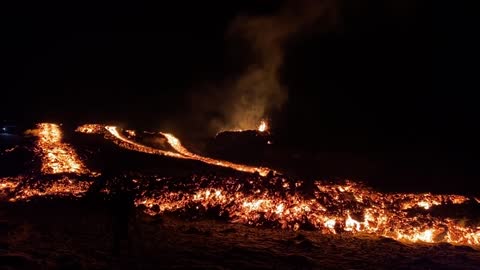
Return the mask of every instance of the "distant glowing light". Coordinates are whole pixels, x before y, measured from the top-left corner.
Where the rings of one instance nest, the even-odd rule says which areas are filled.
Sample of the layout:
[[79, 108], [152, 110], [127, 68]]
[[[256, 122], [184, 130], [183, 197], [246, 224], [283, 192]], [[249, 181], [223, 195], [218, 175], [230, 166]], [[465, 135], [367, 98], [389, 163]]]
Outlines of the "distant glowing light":
[[258, 131], [260, 132], [264, 132], [268, 130], [268, 126], [266, 122], [267, 121], [262, 120], [260, 124], [259, 123]]

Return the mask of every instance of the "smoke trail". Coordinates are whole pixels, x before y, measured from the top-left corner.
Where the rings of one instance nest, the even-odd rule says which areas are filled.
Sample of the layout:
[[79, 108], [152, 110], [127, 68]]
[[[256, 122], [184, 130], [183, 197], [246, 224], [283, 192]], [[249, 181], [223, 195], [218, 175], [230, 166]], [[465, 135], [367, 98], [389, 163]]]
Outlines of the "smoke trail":
[[230, 87], [229, 96], [223, 104], [224, 120], [224, 129], [255, 129], [261, 119], [267, 117], [269, 113], [281, 108], [288, 98], [287, 89], [283, 86], [279, 77], [279, 71], [282, 66], [284, 57], [284, 46], [289, 37], [314, 23], [322, 18], [330, 21], [336, 17], [336, 1], [332, 0], [321, 1], [309, 0], [292, 0], [286, 2], [276, 14], [267, 16], [241, 16], [236, 18], [232, 24], [228, 33], [229, 37], [243, 37], [252, 47], [255, 59], [241, 76]]

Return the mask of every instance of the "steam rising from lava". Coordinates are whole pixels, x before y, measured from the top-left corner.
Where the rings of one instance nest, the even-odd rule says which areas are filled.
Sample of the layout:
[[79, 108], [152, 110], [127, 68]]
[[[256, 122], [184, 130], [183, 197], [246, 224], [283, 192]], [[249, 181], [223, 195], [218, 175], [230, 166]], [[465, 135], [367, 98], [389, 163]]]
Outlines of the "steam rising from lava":
[[[222, 130], [254, 130], [261, 119], [278, 110], [283, 106], [288, 97], [287, 89], [282, 84], [279, 74], [284, 61], [285, 44], [291, 36], [305, 29], [320, 20], [324, 28], [328, 28], [336, 14], [336, 1], [328, 0], [289, 0], [274, 14], [259, 16], [238, 16], [232, 23], [227, 33], [228, 38], [241, 40], [248, 43], [252, 51], [251, 59], [245, 70], [235, 79], [230, 81], [221, 89], [217, 89], [206, 95], [195, 96], [192, 103], [193, 107], [206, 106], [208, 107], [199, 109], [208, 112], [212, 127], [215, 131]], [[222, 117], [210, 118], [218, 112], [213, 113], [211, 108], [217, 108]]]

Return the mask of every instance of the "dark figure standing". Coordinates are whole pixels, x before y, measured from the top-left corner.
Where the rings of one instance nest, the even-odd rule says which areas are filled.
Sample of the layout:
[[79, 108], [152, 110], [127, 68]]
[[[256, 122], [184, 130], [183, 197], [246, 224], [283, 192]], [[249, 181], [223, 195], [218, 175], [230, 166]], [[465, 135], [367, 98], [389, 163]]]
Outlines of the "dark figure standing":
[[126, 241], [129, 254], [132, 250], [132, 238], [130, 234], [130, 225], [134, 225], [136, 213], [135, 212], [133, 183], [130, 177], [114, 177], [111, 182], [110, 188], [110, 204], [112, 215], [113, 250], [112, 251], [114, 255], [119, 255]]

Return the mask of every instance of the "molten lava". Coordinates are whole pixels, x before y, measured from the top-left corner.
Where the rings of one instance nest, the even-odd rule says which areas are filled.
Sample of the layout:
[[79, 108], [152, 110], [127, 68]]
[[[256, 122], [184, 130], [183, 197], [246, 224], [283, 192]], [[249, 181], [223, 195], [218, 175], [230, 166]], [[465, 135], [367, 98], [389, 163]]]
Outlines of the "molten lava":
[[[216, 209], [221, 216], [227, 216], [233, 222], [255, 225], [267, 225], [296, 230], [303, 228], [315, 228], [324, 233], [331, 234], [348, 233], [352, 234], [365, 233], [392, 238], [397, 240], [413, 242], [448, 242], [454, 244], [480, 245], [480, 227], [468, 226], [448, 218], [434, 217], [424, 211], [425, 205], [445, 206], [459, 204], [469, 201], [466, 197], [455, 195], [408, 194], [382, 194], [350, 181], [342, 185], [316, 182], [314, 192], [301, 191], [302, 182], [293, 182], [284, 178], [273, 178], [267, 181], [259, 179], [252, 180], [242, 183], [237, 179], [225, 178], [218, 182], [214, 179], [201, 177], [194, 179], [192, 184], [188, 186], [189, 191], [184, 191], [185, 185], [179, 191], [164, 189], [157, 193], [147, 193], [137, 199], [136, 204], [145, 206], [148, 213], [153, 215], [168, 212], [183, 212], [195, 209], [206, 213]], [[167, 183], [169, 179], [156, 179]]]
[[62, 142], [62, 132], [57, 124], [46, 123], [42, 123], [37, 125], [38, 130], [37, 135], [39, 139], [37, 143], [37, 150], [42, 158], [42, 173], [47, 174], [71, 173], [82, 174], [86, 174], [88, 171], [83, 164], [72, 147], [67, 144]]
[[264, 132], [268, 130], [268, 126], [266, 122], [267, 121], [262, 120], [258, 128], [259, 133], [260, 132]]
[[[80, 159], [75, 151], [69, 144], [62, 142], [62, 134], [59, 125], [50, 123], [42, 123], [37, 125], [37, 129], [32, 132], [38, 137], [34, 151], [41, 159], [41, 172], [37, 176], [23, 175], [15, 177], [10, 177], [0, 178], [0, 198], [7, 197], [9, 201], [26, 200], [32, 197], [47, 196], [73, 196], [77, 197], [81, 196], [86, 192], [93, 182], [91, 178], [99, 175], [98, 173], [89, 171]], [[74, 174], [86, 179], [79, 180], [75, 180], [61, 174]]]
[[[111, 139], [120, 146], [130, 150], [146, 153], [162, 155], [177, 158], [195, 160], [203, 162], [212, 165], [230, 168], [239, 171], [251, 173], [258, 173], [263, 176], [266, 176], [271, 170], [274, 174], [276, 172], [272, 170], [264, 167], [256, 167], [232, 163], [227, 161], [219, 160], [201, 156], [188, 151], [174, 135], [166, 133], [159, 133], [164, 136], [171, 147], [179, 153], [170, 151], [162, 150], [140, 144], [122, 135], [115, 126], [105, 126], [104, 129], [112, 136], [106, 137]], [[102, 133], [103, 129], [99, 128], [102, 126], [95, 124], [89, 124], [77, 128], [77, 132], [90, 133]], [[133, 138], [135, 135], [134, 131], [126, 130], [127, 134]]]
[[166, 156], [183, 159], [187, 159], [183, 155], [169, 151], [162, 150], [143, 145], [133, 141], [127, 138], [121, 134], [119, 132], [115, 126], [105, 126], [105, 129], [113, 136], [115, 143], [124, 148], [131, 150], [150, 154], [154, 154]]
[[0, 178], [0, 194], [1, 196], [0, 197], [4, 197], [8, 194], [4, 194], [2, 193], [7, 193], [12, 191], [13, 190], [19, 185], [21, 181], [20, 177], [6, 177], [4, 178]]
[[186, 157], [206, 163], [212, 165], [230, 168], [239, 171], [253, 173], [258, 172], [260, 175], [265, 176], [271, 171], [273, 172], [271, 169], [263, 167], [255, 167], [237, 164], [231, 162], [204, 157], [190, 152], [186, 149], [176, 137], [171, 134], [165, 133], [159, 133], [166, 137], [168, 142], [172, 147], [174, 149], [178, 152]]
[[[440, 215], [439, 210], [456, 208], [466, 204], [479, 205], [479, 199], [456, 195], [413, 194], [407, 193], [381, 193], [360, 184], [349, 181], [341, 183], [328, 183], [317, 181], [309, 184], [279, 175], [264, 177], [252, 174], [246, 174], [241, 177], [195, 176], [180, 178], [163, 178], [155, 176], [138, 176], [134, 179], [136, 196], [135, 202], [137, 206], [142, 206], [146, 212], [153, 215], [165, 213], [192, 214], [214, 214], [233, 222], [257, 226], [271, 226], [294, 230], [303, 229], [314, 229], [326, 234], [367, 234], [392, 238], [400, 241], [433, 243], [442, 242], [480, 246], [480, 226], [477, 222], [461, 220]], [[42, 172], [47, 175], [0, 178], [0, 197], [11, 201], [28, 200], [33, 197], [50, 196], [68, 196], [81, 197], [88, 191], [94, 179], [84, 173], [88, 171], [69, 145], [61, 142], [61, 132], [59, 126], [54, 124], [39, 124], [36, 153], [42, 157]], [[171, 134], [161, 133], [176, 152], [158, 149], [143, 145], [134, 141], [137, 136], [134, 131], [125, 131], [125, 135], [114, 126], [85, 125], [78, 128], [80, 132], [105, 134], [106, 138], [122, 147], [135, 151], [184, 159], [197, 160], [214, 165], [226, 167], [245, 172], [257, 172], [265, 176], [269, 170], [261, 167], [252, 167], [204, 157], [190, 152]], [[98, 192], [109, 193], [108, 186]], [[71, 173], [64, 176], [58, 173]]]
[[[69, 177], [61, 177], [63, 178], [44, 181], [36, 181], [32, 183], [25, 185], [20, 189], [16, 192], [15, 197], [9, 199], [11, 201], [28, 200], [34, 197], [50, 196], [63, 197], [82, 197], [88, 190], [93, 183], [93, 180], [76, 180]], [[21, 182], [28, 182], [28, 179], [25, 179]]]

